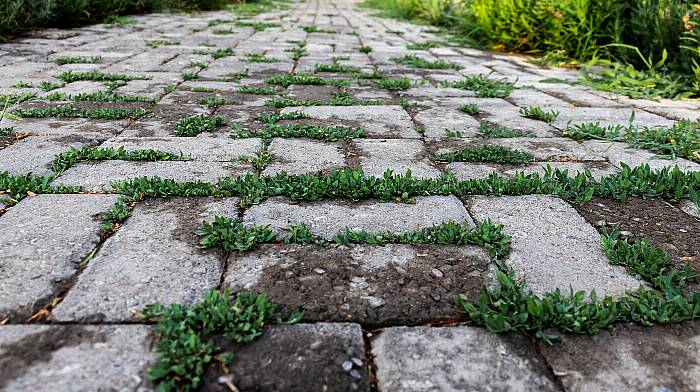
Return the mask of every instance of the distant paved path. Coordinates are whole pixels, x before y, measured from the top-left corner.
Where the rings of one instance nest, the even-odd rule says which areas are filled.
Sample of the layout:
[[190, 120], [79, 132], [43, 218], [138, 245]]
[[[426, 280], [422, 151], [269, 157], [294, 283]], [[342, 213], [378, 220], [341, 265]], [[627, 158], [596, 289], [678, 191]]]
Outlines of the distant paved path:
[[[386, 170], [434, 179], [451, 170], [458, 180], [487, 177], [493, 171], [510, 178], [518, 170], [543, 173], [546, 165], [575, 172], [589, 169], [596, 178], [619, 171], [622, 165], [678, 166], [685, 171], [700, 171], [700, 165], [684, 159], [663, 160], [646, 151], [600, 141], [577, 142], [561, 135], [566, 126], [588, 122], [626, 125], [632, 113], [640, 126], [670, 125], [678, 119], [698, 117], [699, 102], [656, 102], [621, 99], [550, 79], [575, 80], [575, 71], [539, 68], [515, 57], [450, 46], [408, 51], [406, 44], [439, 41], [428, 28], [374, 17], [347, 0], [312, 0], [253, 19], [282, 26], [234, 24], [230, 13], [138, 16], [134, 25], [116, 26], [98, 25], [69, 30], [46, 30], [0, 45], [0, 94], [32, 93], [58, 101], [36, 99], [18, 104], [22, 109], [56, 107], [61, 99], [103, 91], [152, 102], [73, 102], [76, 108], [148, 109], [152, 112], [136, 120], [45, 117], [2, 121], [0, 128], [12, 126], [14, 134], [0, 137], [0, 172], [53, 176], [53, 157], [73, 147], [105, 147], [182, 152], [190, 161], [97, 161], [76, 163], [51, 182], [84, 187], [81, 194], [32, 194], [0, 215], [0, 322], [0, 389], [11, 391], [150, 390], [146, 370], [154, 359], [152, 327], [139, 323], [135, 313], [151, 302], [192, 304], [211, 288], [264, 291], [287, 312], [300, 307], [305, 310], [304, 324], [272, 328], [236, 352], [233, 381], [241, 391], [263, 390], [298, 391], [546, 391], [695, 391], [700, 390], [700, 323], [662, 327], [619, 326], [594, 336], [562, 336], [562, 341], [550, 347], [518, 334], [498, 335], [465, 323], [453, 300], [460, 292], [475, 301], [482, 286], [490, 284], [495, 266], [482, 247], [446, 245], [349, 245], [321, 247], [276, 243], [238, 254], [198, 249], [197, 228], [217, 215], [278, 228], [301, 221], [327, 240], [346, 227], [376, 233], [418, 230], [451, 220], [470, 224], [487, 219], [501, 225], [514, 242], [506, 263], [528, 279], [527, 288], [537, 293], [572, 287], [616, 296], [641, 284], [621, 267], [611, 266], [602, 249], [598, 229], [604, 224], [617, 224], [630, 235], [648, 235], [673, 258], [698, 266], [700, 227], [697, 208], [687, 202], [671, 204], [659, 199], [631, 199], [623, 203], [599, 198], [578, 207], [549, 195], [459, 197], [452, 195], [418, 196], [410, 203], [329, 199], [304, 203], [276, 196], [249, 207], [237, 197], [147, 198], [137, 204], [130, 217], [107, 236], [99, 227], [119, 197], [111, 182], [145, 176], [205, 182], [248, 174], [313, 173], [361, 165], [366, 175], [381, 176]], [[282, 95], [242, 94], [240, 86], [283, 89], [263, 82], [268, 77], [293, 72], [314, 74], [317, 64], [335, 65], [331, 72], [357, 67], [368, 74], [376, 70], [392, 79], [409, 78], [413, 88], [390, 91], [369, 79], [348, 85], [290, 85], [286, 90], [287, 103], [306, 105], [275, 109], [265, 102]], [[312, 118], [297, 123], [362, 128], [365, 136], [331, 141], [307, 138], [230, 137], [232, 122], [251, 130], [265, 128], [256, 115], [302, 111]], [[436, 154], [484, 145], [500, 145], [531, 154], [535, 160], [524, 165], [436, 161]], [[478, 98], [474, 92], [440, 85], [480, 74], [516, 82], [516, 88], [506, 98]], [[172, 126], [182, 118], [199, 113], [219, 115], [227, 124], [193, 137], [176, 137]], [[148, 77], [129, 81], [78, 80], [64, 85], [56, 77], [64, 71], [95, 71]], [[391, 59], [409, 54], [459, 65], [458, 69], [412, 69]], [[561, 112], [552, 124], [519, 116], [518, 110], [532, 105]], [[522, 130], [525, 138], [484, 138], [479, 125]], [[102, 56], [99, 64], [55, 64], [57, 58]], [[314, 75], [333, 80], [351, 79], [349, 73], [319, 72]], [[458, 109], [469, 102], [479, 107], [473, 116]], [[227, 389], [215, 379], [208, 389]], [[269, 162], [251, 159], [269, 154]]]

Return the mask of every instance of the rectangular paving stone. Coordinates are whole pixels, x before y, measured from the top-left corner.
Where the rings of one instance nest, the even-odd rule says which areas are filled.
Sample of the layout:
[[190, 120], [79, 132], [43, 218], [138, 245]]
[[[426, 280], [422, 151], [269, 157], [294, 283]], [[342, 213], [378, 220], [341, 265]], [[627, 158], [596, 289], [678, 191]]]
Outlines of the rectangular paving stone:
[[348, 120], [357, 122], [359, 126], [365, 129], [370, 137], [389, 138], [420, 138], [420, 134], [416, 131], [409, 115], [401, 106], [389, 105], [382, 105], [378, 106], [322, 106], [300, 107], [291, 107], [283, 109], [281, 113], [286, 113], [294, 111], [301, 111], [312, 117], [325, 120], [334, 119]]
[[200, 300], [206, 290], [217, 287], [222, 273], [222, 258], [215, 250], [203, 250], [198, 248], [199, 238], [194, 234], [204, 220], [212, 220], [214, 215], [235, 213], [238, 199], [175, 198], [167, 200], [149, 199], [138, 204], [124, 225], [105, 241], [100, 250], [89, 263], [61, 303], [52, 311], [51, 318], [60, 321], [125, 321], [133, 319], [135, 312], [143, 309], [146, 305], [157, 302], [168, 305], [174, 303], [188, 304]]
[[571, 139], [558, 137], [543, 138], [525, 137], [516, 137], [512, 138], [455, 138], [451, 140], [434, 144], [442, 148], [437, 149], [437, 154], [453, 151], [466, 147], [476, 147], [488, 145], [495, 145], [509, 148], [515, 150], [526, 152], [532, 155], [535, 161], [546, 162], [597, 161], [603, 161], [606, 159], [599, 153], [593, 152], [584, 145], [577, 142]]
[[490, 219], [495, 223], [504, 225], [503, 233], [512, 237], [511, 252], [504, 262], [515, 270], [517, 277], [526, 279], [525, 289], [539, 295], [558, 289], [564, 293], [568, 293], [571, 287], [574, 291], [584, 290], [588, 292], [595, 290], [598, 297], [609, 295], [616, 297], [627, 291], [635, 290], [641, 285], [640, 281], [627, 273], [623, 266], [611, 266], [603, 251], [599, 233], [566, 202], [558, 198], [540, 195], [529, 195], [525, 196], [473, 197], [466, 200], [470, 213], [477, 219]]
[[391, 170], [396, 174], [404, 175], [409, 169], [414, 178], [436, 178], [442, 174], [430, 161], [424, 145], [420, 140], [386, 139], [355, 139], [351, 145], [358, 156], [358, 164], [362, 166], [363, 172], [369, 176], [382, 177], [387, 170]]
[[623, 162], [633, 168], [645, 164], [649, 165], [652, 170], [659, 170], [665, 167], [669, 167], [678, 166], [681, 170], [688, 171], [700, 171], [700, 164], [691, 161], [680, 157], [673, 159], [666, 159], [646, 150], [632, 148], [625, 143], [619, 142], [611, 142], [596, 140], [590, 140], [583, 142], [584, 146], [594, 153], [606, 158], [611, 163], [621, 169]]
[[100, 120], [76, 118], [25, 118], [20, 121], [4, 119], [0, 122], [0, 127], [13, 127], [16, 132], [28, 132], [40, 136], [70, 136], [84, 134], [92, 135], [97, 133], [108, 137], [120, 133], [127, 125], [126, 120]]
[[610, 330], [604, 330], [595, 335], [576, 335], [564, 334], [552, 347], [540, 343], [540, 350], [567, 391], [700, 391], [700, 323], [695, 321], [681, 324], [648, 327], [631, 324], [616, 325]]
[[354, 203], [343, 201], [291, 202], [281, 197], [269, 199], [248, 209], [243, 216], [244, 223], [251, 225], [268, 225], [276, 229], [287, 227], [289, 222], [304, 223], [316, 234], [329, 240], [337, 233], [347, 228], [375, 233], [411, 231], [429, 227], [452, 220], [459, 223], [466, 222], [473, 224], [469, 215], [459, 199], [453, 196], [423, 196], [415, 198], [415, 204], [369, 201]]
[[177, 161], [159, 161], [153, 162], [112, 160], [108, 161], [82, 162], [67, 171], [52, 182], [56, 184], [82, 186], [84, 190], [97, 191], [111, 190], [111, 182], [144, 177], [152, 177], [156, 176], [165, 179], [171, 179], [182, 182], [189, 181], [199, 181], [216, 182], [222, 178], [240, 176], [253, 171], [250, 165], [234, 162]]
[[573, 108], [559, 108], [560, 114], [553, 123], [556, 128], [563, 130], [570, 126], [585, 123], [598, 123], [604, 127], [611, 125], [629, 126], [632, 113], [634, 113], [634, 119], [633, 124], [640, 127], [667, 126], [673, 125], [674, 121], [665, 118], [639, 109], [619, 108], [594, 108], [577, 107]]
[[484, 329], [466, 326], [441, 328], [429, 327], [397, 327], [385, 329], [371, 340], [371, 351], [374, 359], [378, 389], [383, 392], [426, 391], [560, 391], [559, 387], [549, 374], [547, 364], [537, 352], [536, 348], [525, 336], [516, 334], [503, 335], [490, 333]]
[[58, 194], [29, 197], [23, 200], [0, 217], [0, 290], [0, 321], [12, 315], [24, 318], [29, 316], [36, 306], [50, 299], [76, 271], [80, 262], [93, 250], [100, 240], [101, 215], [107, 213], [116, 200], [117, 196], [80, 194], [76, 195], [62, 195]]
[[433, 107], [427, 109], [417, 110], [414, 116], [415, 121], [423, 128], [425, 137], [436, 140], [441, 140], [450, 138], [445, 131], [446, 127], [452, 131], [457, 131], [462, 135], [466, 137], [475, 137], [480, 124], [476, 119], [465, 113], [459, 111], [457, 107], [453, 108], [446, 108], [442, 106], [442, 102]]
[[230, 255], [223, 283], [235, 292], [244, 291], [266, 292], [274, 303], [282, 305], [280, 309], [287, 315], [297, 309], [303, 310], [305, 321], [350, 321], [372, 326], [409, 325], [446, 320], [462, 319], [465, 315], [456, 308], [455, 297], [462, 293], [472, 300], [476, 300], [488, 274], [490, 259], [484, 248], [469, 246], [425, 245], [418, 246], [391, 244], [383, 246], [357, 245], [320, 247], [296, 245], [266, 245], [255, 251]]
[[480, 179], [488, 177], [493, 171], [507, 177], [512, 178], [519, 172], [523, 172], [527, 174], [537, 173], [543, 176], [548, 166], [553, 169], [566, 170], [572, 177], [587, 170], [591, 172], [592, 176], [597, 179], [618, 172], [617, 168], [606, 162], [584, 162], [539, 162], [523, 165], [503, 165], [491, 163], [463, 162], [457, 162], [451, 163], [446, 166], [447, 170], [452, 172], [458, 180]]
[[151, 347], [150, 327], [140, 325], [62, 326], [17, 325], [2, 325], [0, 329], [0, 389], [7, 391], [49, 391], [62, 392], [85, 391], [144, 391], [152, 389], [148, 380], [147, 369], [156, 359]]
[[0, 172], [7, 171], [12, 175], [17, 175], [31, 173], [40, 176], [50, 176], [53, 172], [51, 168], [55, 156], [68, 151], [71, 147], [78, 148], [97, 145], [105, 138], [102, 135], [90, 134], [79, 135], [69, 136], [30, 136], [22, 139], [5, 148], [0, 149]]
[[111, 147], [117, 149], [121, 147], [128, 151], [141, 150], [155, 150], [169, 152], [175, 154], [182, 154], [196, 161], [213, 162], [238, 162], [240, 156], [247, 155], [254, 155], [261, 149], [261, 139], [257, 138], [233, 139], [229, 137], [207, 134], [201, 134], [195, 137], [112, 137], [99, 146], [105, 148]]
[[282, 171], [292, 174], [304, 174], [322, 172], [327, 173], [335, 169], [339, 169], [346, 166], [344, 149], [341, 143], [337, 142], [324, 142], [312, 140], [277, 138], [273, 138], [267, 151], [272, 155], [272, 161], [262, 172], [263, 175], [273, 175]]
[[229, 376], [223, 375], [211, 368], [205, 373], [203, 390], [215, 392], [228, 392], [232, 390], [220, 381], [231, 381], [239, 391], [324, 391], [333, 392], [347, 391], [370, 392], [369, 379], [362, 329], [359, 324], [341, 323], [319, 323], [315, 324], [280, 325], [271, 327], [251, 343], [241, 344], [228, 343], [223, 338], [220, 346], [224, 351], [234, 353]]

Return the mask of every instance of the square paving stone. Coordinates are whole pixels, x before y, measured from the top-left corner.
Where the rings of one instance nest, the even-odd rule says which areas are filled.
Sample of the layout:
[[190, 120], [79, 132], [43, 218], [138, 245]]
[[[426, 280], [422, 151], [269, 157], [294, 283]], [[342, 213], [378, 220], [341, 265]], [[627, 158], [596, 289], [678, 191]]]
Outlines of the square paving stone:
[[604, 127], [611, 125], [629, 126], [632, 114], [634, 113], [634, 119], [633, 124], [640, 127], [649, 126], [672, 126], [675, 122], [660, 116], [637, 109], [621, 108], [590, 108], [577, 107], [573, 108], [559, 108], [560, 114], [552, 124], [560, 130], [565, 130], [568, 126], [572, 126], [584, 123], [598, 123]]
[[371, 349], [375, 364], [378, 389], [383, 392], [426, 391], [560, 391], [558, 384], [550, 375], [546, 363], [538, 353], [535, 346], [524, 336], [515, 334], [501, 335], [490, 333], [484, 329], [466, 326], [441, 328], [427, 327], [403, 327], [387, 328], [372, 340]]
[[401, 106], [389, 105], [380, 105], [378, 106], [323, 106], [301, 107], [292, 107], [283, 109], [282, 113], [286, 113], [294, 111], [301, 111], [312, 117], [325, 120], [334, 119], [348, 120], [357, 122], [359, 126], [365, 129], [370, 137], [389, 138], [420, 138], [420, 134], [416, 131], [413, 123], [409, 115]]
[[171, 179], [182, 182], [189, 181], [203, 181], [216, 183], [220, 178], [237, 177], [253, 171], [250, 165], [233, 162], [175, 161], [160, 161], [152, 162], [112, 160], [108, 161], [83, 162], [71, 168], [52, 182], [56, 184], [82, 186], [84, 190], [97, 191], [111, 190], [111, 182], [133, 179], [140, 177], [152, 177], [156, 176], [165, 179]]
[[599, 233], [566, 202], [556, 197], [537, 195], [524, 196], [478, 197], [469, 198], [466, 202], [472, 215], [478, 219], [490, 219], [495, 223], [504, 225], [503, 233], [512, 237], [511, 252], [504, 262], [515, 270], [517, 277], [526, 279], [525, 289], [539, 295], [558, 289], [564, 294], [569, 293], [570, 288], [575, 291], [584, 290], [588, 292], [595, 290], [598, 297], [609, 295], [616, 297], [627, 291], [635, 290], [641, 285], [640, 281], [627, 273], [624, 267], [610, 265], [603, 251]]
[[273, 138], [267, 151], [272, 155], [272, 162], [262, 172], [263, 175], [273, 175], [280, 172], [286, 172], [292, 174], [304, 174], [322, 172], [327, 173], [335, 169], [339, 169], [346, 166], [344, 149], [341, 143], [337, 142], [324, 142], [311, 140], [278, 138]]
[[420, 140], [386, 139], [357, 139], [352, 142], [352, 146], [356, 149], [357, 154], [359, 155], [358, 164], [361, 165], [364, 173], [369, 176], [382, 177], [387, 170], [391, 170], [396, 174], [404, 175], [409, 169], [413, 177], [418, 178], [434, 178], [438, 177], [442, 174], [430, 161], [424, 145]]
[[154, 150], [169, 152], [175, 154], [182, 154], [196, 161], [217, 162], [225, 162], [238, 161], [239, 156], [248, 155], [254, 155], [262, 148], [261, 139], [257, 138], [233, 139], [225, 136], [221, 137], [208, 134], [201, 134], [195, 137], [116, 137], [109, 139], [99, 147], [105, 148], [109, 147], [117, 149], [121, 147], [128, 151], [153, 149]]
[[235, 291], [267, 292], [273, 302], [281, 305], [281, 310], [287, 315], [297, 309], [303, 310], [305, 321], [351, 321], [373, 326], [408, 325], [464, 318], [464, 314], [456, 308], [455, 297], [462, 293], [472, 300], [476, 300], [488, 274], [490, 258], [484, 249], [472, 246], [424, 245], [417, 246], [392, 244], [383, 246], [357, 245], [320, 247], [296, 245], [266, 245], [255, 251], [230, 255], [223, 283]]
[[224, 375], [210, 368], [205, 374], [203, 390], [215, 392], [228, 392], [232, 391], [221, 381], [227, 379], [235, 385], [240, 392], [258, 391], [262, 392], [283, 391], [295, 392], [318, 391], [334, 392], [339, 391], [370, 391], [366, 357], [362, 329], [358, 324], [340, 323], [319, 323], [317, 324], [301, 324], [286, 326], [274, 326], [265, 330], [263, 334], [251, 343], [243, 344], [233, 344], [221, 339], [219, 345], [225, 351], [231, 351], [234, 355], [233, 362], [230, 366], [230, 374]]
[[552, 346], [541, 345], [541, 351], [567, 391], [670, 391], [687, 392], [700, 390], [700, 325], [697, 321], [681, 324], [647, 327], [631, 324], [617, 325], [610, 330], [604, 330], [593, 336], [565, 334]]
[[222, 273], [222, 256], [215, 250], [202, 250], [197, 247], [200, 238], [194, 234], [204, 220], [212, 220], [214, 215], [235, 214], [238, 199], [176, 198], [168, 200], [150, 199], [139, 203], [126, 223], [107, 239], [60, 304], [52, 312], [52, 318], [61, 321], [87, 320], [92, 321], [124, 321], [133, 319], [135, 312], [154, 302], [159, 302], [165, 305], [175, 303], [187, 304], [200, 300], [206, 290], [217, 287]]
[[53, 391], [57, 392], [90, 391], [144, 391], [151, 390], [148, 380], [147, 367], [155, 360], [155, 356], [151, 351], [150, 327], [139, 325], [65, 326], [12, 325], [0, 326], [0, 389], [8, 391]]
[[35, 307], [41, 305], [60, 290], [61, 286], [77, 271], [78, 265], [94, 248], [100, 240], [101, 215], [107, 213], [116, 200], [117, 196], [97, 195], [58, 195], [29, 196], [0, 217], [0, 290], [0, 321], [15, 314], [19, 317], [28, 317]]
[[354, 203], [342, 201], [307, 202], [293, 203], [282, 197], [269, 199], [248, 209], [243, 216], [244, 223], [251, 225], [269, 225], [276, 230], [288, 226], [289, 222], [306, 224], [312, 232], [324, 238], [329, 239], [346, 228], [354, 230], [364, 230], [371, 233], [384, 233], [388, 231], [397, 233], [427, 228], [452, 220], [459, 223], [466, 222], [473, 223], [463, 204], [455, 196], [423, 196], [415, 198], [415, 202], [410, 204], [403, 203], [368, 201]]

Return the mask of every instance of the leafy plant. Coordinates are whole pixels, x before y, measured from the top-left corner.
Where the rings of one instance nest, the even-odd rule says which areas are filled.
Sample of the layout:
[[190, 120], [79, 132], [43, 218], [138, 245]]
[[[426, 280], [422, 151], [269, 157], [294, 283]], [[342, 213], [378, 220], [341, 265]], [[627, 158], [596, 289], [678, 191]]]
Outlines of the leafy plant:
[[192, 137], [204, 132], [214, 132], [218, 126], [224, 125], [225, 121], [222, 117], [216, 116], [208, 116], [204, 114], [195, 115], [180, 119], [173, 126], [173, 130], [176, 136], [181, 136]]
[[435, 159], [439, 161], [450, 162], [488, 162], [510, 164], [525, 164], [534, 161], [534, 157], [528, 153], [500, 146], [490, 145], [478, 147], [466, 147], [454, 152], [438, 154]]
[[459, 110], [466, 113], [471, 115], [475, 115], [479, 113], [481, 111], [480, 110], [477, 104], [473, 103], [469, 103], [463, 105], [459, 107]]
[[550, 110], [546, 111], [539, 107], [535, 106], [531, 106], [527, 108], [521, 108], [518, 113], [523, 117], [539, 120], [549, 123], [552, 123], [558, 117], [560, 113], [555, 110]]
[[477, 76], [470, 76], [461, 81], [453, 82], [444, 82], [441, 86], [469, 90], [475, 92], [476, 96], [482, 98], [503, 98], [509, 96], [514, 87], [514, 84], [505, 80], [500, 80], [490, 79], [488, 75], [481, 74]]
[[455, 63], [448, 62], [441, 60], [432, 61], [413, 55], [405, 55], [398, 57], [394, 57], [389, 60], [391, 60], [398, 64], [405, 65], [409, 67], [415, 68], [434, 69], [450, 69], [459, 70], [464, 67], [460, 65]]
[[112, 120], [129, 118], [137, 119], [150, 112], [146, 108], [131, 109], [107, 108], [84, 108], [80, 109], [70, 104], [53, 107], [49, 107], [42, 109], [29, 108], [27, 109], [16, 109], [11, 113], [17, 116], [26, 118], [31, 117], [39, 118], [50, 117], [78, 117], [96, 119], [108, 119]]
[[502, 127], [492, 126], [485, 124], [481, 124], [477, 130], [477, 134], [482, 137], [489, 138], [502, 138], [525, 137], [530, 135], [529, 132], [518, 130], [512, 130]]

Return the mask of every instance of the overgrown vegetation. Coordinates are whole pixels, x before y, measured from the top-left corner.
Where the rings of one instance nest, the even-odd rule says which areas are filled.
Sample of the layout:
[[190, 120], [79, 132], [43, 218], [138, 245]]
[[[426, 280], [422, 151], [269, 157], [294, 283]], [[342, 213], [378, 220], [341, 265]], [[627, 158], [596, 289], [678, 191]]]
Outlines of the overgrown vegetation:
[[114, 148], [102, 148], [90, 147], [76, 148], [72, 147], [67, 151], [55, 156], [52, 163], [52, 169], [56, 175], [62, 173], [76, 164], [84, 161], [107, 160], [146, 161], [160, 161], [189, 160], [189, 158], [181, 154], [176, 154], [155, 150], [140, 150], [126, 151], [124, 147]]
[[678, 0], [641, 0], [632, 2], [623, 0], [469, 0], [455, 2], [444, 0], [367, 0], [364, 5], [382, 9], [385, 16], [417, 20], [448, 28], [462, 41], [491, 50], [541, 54], [548, 63], [610, 65], [609, 70], [601, 73], [591, 67], [585, 80], [595, 87], [636, 97], [654, 98], [660, 96], [669, 98], [700, 97], [700, 5], [696, 1]]
[[233, 359], [233, 353], [225, 353], [214, 343], [213, 336], [222, 336], [228, 341], [238, 343], [249, 343], [262, 334], [265, 325], [282, 323], [291, 324], [298, 322], [302, 317], [302, 313], [294, 312], [288, 320], [283, 320], [265, 294], [251, 293], [237, 293], [233, 298], [229, 289], [220, 294], [217, 290], [208, 290], [201, 302], [189, 305], [173, 304], [167, 307], [159, 304], [148, 305], [140, 314], [144, 320], [157, 322], [154, 331], [157, 335], [155, 346], [158, 356], [156, 363], [149, 370], [149, 376], [152, 382], [157, 385], [159, 391], [187, 391], [196, 390], [202, 386], [202, 377], [207, 367], [217, 364], [224, 366], [229, 365]]
[[681, 120], [672, 126], [638, 127], [633, 125], [625, 126], [617, 125], [604, 127], [597, 123], [587, 123], [571, 125], [564, 130], [563, 135], [578, 140], [592, 139], [623, 142], [635, 148], [644, 149], [663, 156], [671, 158], [682, 157], [700, 163], [700, 123], [687, 120]]
[[503, 98], [509, 96], [514, 87], [514, 84], [505, 80], [500, 80], [492, 79], [487, 75], [479, 74], [481, 75], [467, 77], [463, 80], [455, 82], [446, 82], [442, 83], [442, 87], [449, 87], [473, 91], [477, 97], [484, 98]]
[[131, 109], [109, 108], [78, 108], [71, 104], [58, 106], [39, 109], [38, 108], [16, 109], [12, 112], [13, 115], [25, 118], [37, 118], [52, 117], [103, 119], [113, 120], [130, 118], [131, 119], [137, 119], [150, 112], [146, 108]]
[[534, 157], [528, 153], [500, 146], [492, 145], [477, 147], [466, 147], [454, 152], [438, 154], [435, 159], [439, 161], [450, 162], [485, 162], [509, 164], [525, 164], [534, 161]]
[[404, 65], [412, 68], [435, 69], [451, 69], [458, 70], [464, 68], [460, 64], [453, 63], [440, 60], [431, 61], [415, 55], [402, 55], [404, 56], [390, 58], [391, 60], [398, 64]]
[[353, 128], [341, 126], [291, 124], [284, 126], [279, 125], [275, 122], [272, 123], [268, 123], [266, 127], [262, 129], [250, 130], [243, 129], [242, 127], [237, 127], [232, 134], [233, 137], [238, 138], [259, 137], [265, 139], [270, 139], [275, 137], [296, 138], [305, 138], [318, 139], [326, 141], [349, 140], [353, 138], [359, 138], [367, 136], [363, 128]]
[[537, 106], [532, 106], [528, 107], [519, 109], [519, 113], [522, 117], [539, 120], [549, 123], [551, 123], [561, 114], [557, 111], [552, 109], [550, 110], [545, 110]]
[[225, 120], [219, 116], [210, 116], [203, 114], [198, 114], [178, 120], [173, 126], [173, 130], [176, 136], [192, 137], [205, 132], [214, 132], [217, 127], [225, 124]]

